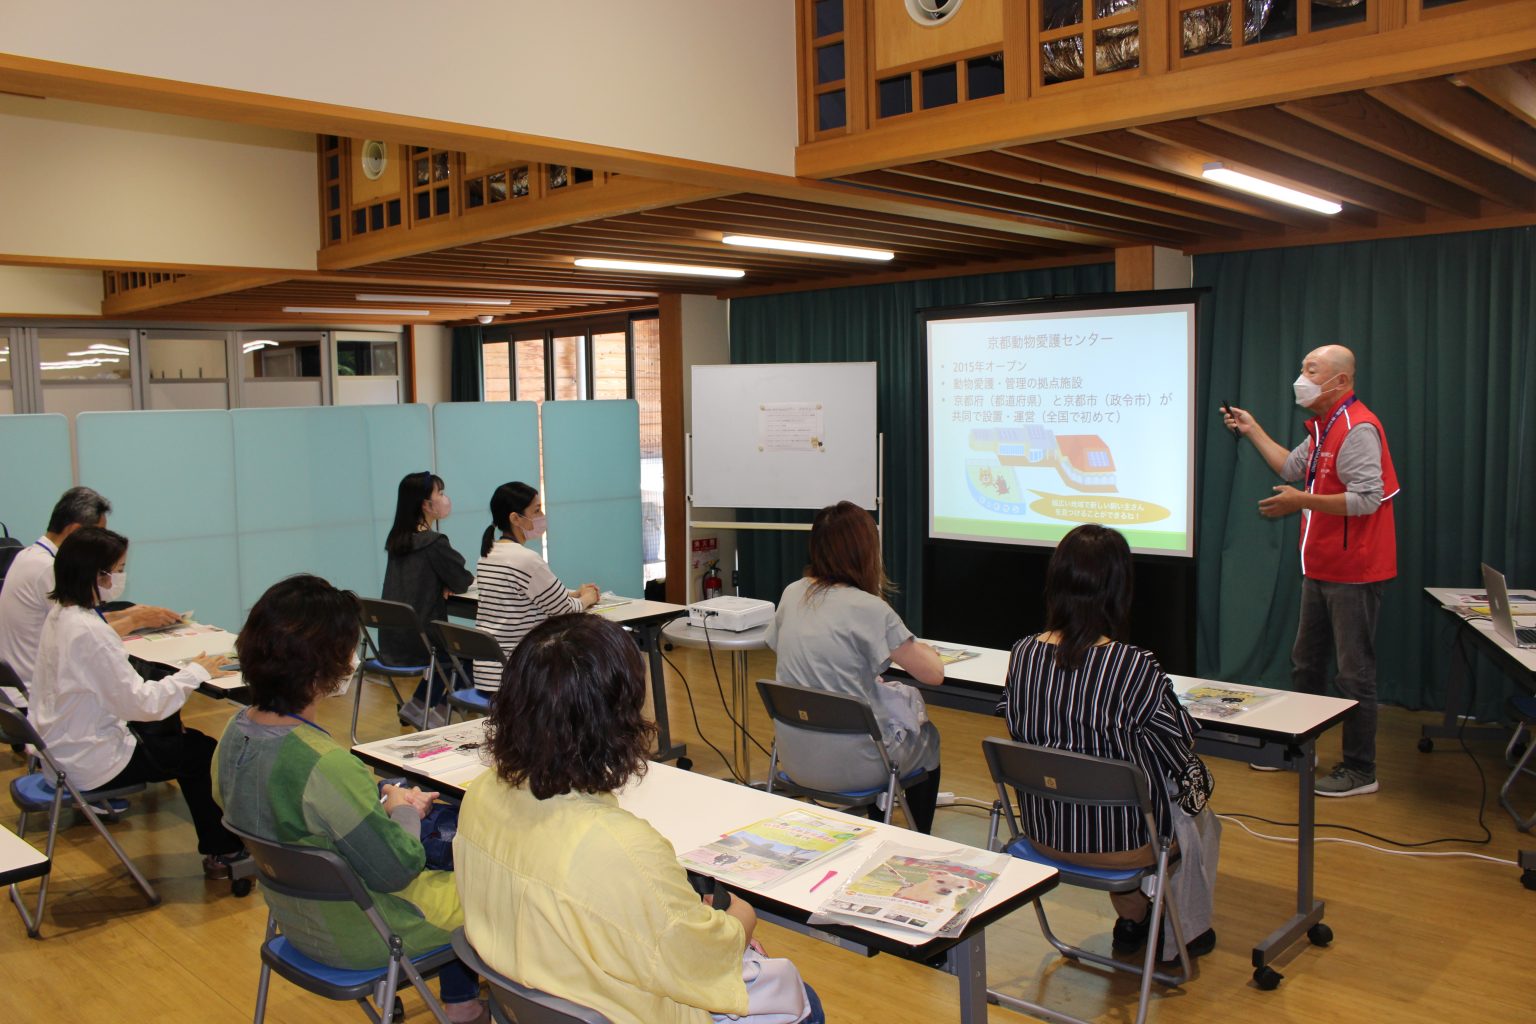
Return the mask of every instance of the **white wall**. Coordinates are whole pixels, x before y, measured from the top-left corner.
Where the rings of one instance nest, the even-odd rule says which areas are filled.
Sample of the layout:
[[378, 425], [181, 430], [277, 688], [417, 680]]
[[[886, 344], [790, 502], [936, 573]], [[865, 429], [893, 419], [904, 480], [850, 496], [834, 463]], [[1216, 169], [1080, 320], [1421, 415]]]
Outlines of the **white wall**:
[[[686, 295], [681, 300], [685, 432], [692, 434], [696, 429], [707, 429], [707, 424], [695, 425], [692, 421], [692, 366], [730, 363], [728, 301], [706, 296]], [[694, 530], [691, 538], [716, 538], [719, 547], [715, 551], [697, 555], [689, 550], [688, 601], [696, 601], [702, 597], [700, 581], [703, 569], [711, 559], [719, 558], [724, 594], [733, 593], [731, 575], [736, 547], [736, 532], [732, 530]], [[734, 510], [703, 509], [695, 511], [694, 519], [723, 521], [735, 519]]]
[[[103, 293], [103, 277], [100, 271], [40, 267], [0, 266], [0, 315], [100, 316]], [[0, 158], [0, 227], [0, 251], [13, 252], [10, 207], [24, 204], [21, 197], [8, 194], [5, 183], [8, 165], [17, 161]], [[0, 138], [4, 138], [4, 117], [0, 115]], [[0, 96], [0, 106], [10, 97]]]
[[479, 0], [430, 5], [411, 0], [274, 0], [242, 5], [181, 0], [73, 0], [67, 3], [0, 4], [0, 44], [8, 53], [52, 61], [415, 116], [791, 174], [796, 130], [794, 4], [786, 0]]
[[[139, 263], [314, 269], [319, 237], [315, 142], [313, 135], [84, 104], [0, 95], [0, 139], [5, 144], [0, 176], [0, 254]], [[34, 278], [39, 293], [29, 305], [58, 300], [58, 288]], [[0, 8], [0, 46], [13, 49], [3, 26], [19, 11], [7, 4]], [[99, 314], [100, 275], [95, 272], [97, 299], [93, 308], [57, 311]], [[102, 23], [87, 18], [75, 27], [87, 37]], [[56, 312], [39, 308], [18, 309], [0, 301], [0, 312]], [[218, 52], [222, 47], [196, 46], [199, 51]], [[60, 12], [79, 13], [78, 4]]]
[[451, 397], [451, 329], [435, 325], [418, 325], [414, 333], [414, 345], [415, 401], [419, 403], [448, 402]]

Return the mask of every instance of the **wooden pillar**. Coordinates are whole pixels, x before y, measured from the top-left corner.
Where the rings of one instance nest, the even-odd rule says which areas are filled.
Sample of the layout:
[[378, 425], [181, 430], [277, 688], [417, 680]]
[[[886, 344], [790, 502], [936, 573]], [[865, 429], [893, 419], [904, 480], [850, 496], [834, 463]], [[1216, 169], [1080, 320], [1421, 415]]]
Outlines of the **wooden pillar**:
[[1150, 245], [1123, 247], [1115, 248], [1115, 285], [1117, 291], [1145, 291], [1154, 289], [1154, 247]]
[[681, 605], [687, 602], [689, 575], [689, 553], [685, 550], [686, 470], [684, 406], [684, 370], [682, 316], [682, 296], [672, 293], [658, 296], [660, 352], [662, 447], [664, 481], [663, 504], [666, 577], [666, 601]]

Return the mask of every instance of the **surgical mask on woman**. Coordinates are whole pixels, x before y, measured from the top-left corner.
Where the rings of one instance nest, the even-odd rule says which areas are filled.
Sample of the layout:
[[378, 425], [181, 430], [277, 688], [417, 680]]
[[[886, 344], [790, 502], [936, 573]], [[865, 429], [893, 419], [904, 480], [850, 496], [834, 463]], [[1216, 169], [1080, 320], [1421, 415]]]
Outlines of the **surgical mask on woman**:
[[526, 516], [522, 517], [529, 524], [522, 529], [525, 538], [531, 540], [540, 538], [545, 535], [547, 524], [547, 516], [542, 513], [530, 517]]
[[111, 582], [105, 590], [98, 588], [101, 602], [105, 603], [118, 600], [126, 590], [126, 571], [114, 571], [109, 574]]

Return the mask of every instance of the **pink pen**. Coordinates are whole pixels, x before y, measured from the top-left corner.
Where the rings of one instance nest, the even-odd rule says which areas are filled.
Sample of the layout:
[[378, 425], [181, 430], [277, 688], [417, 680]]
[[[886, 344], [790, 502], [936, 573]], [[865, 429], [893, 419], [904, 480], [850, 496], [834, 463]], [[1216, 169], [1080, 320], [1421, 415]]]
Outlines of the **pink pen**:
[[835, 870], [829, 870], [816, 884], [811, 887], [810, 892], [814, 892], [829, 880], [839, 873]]

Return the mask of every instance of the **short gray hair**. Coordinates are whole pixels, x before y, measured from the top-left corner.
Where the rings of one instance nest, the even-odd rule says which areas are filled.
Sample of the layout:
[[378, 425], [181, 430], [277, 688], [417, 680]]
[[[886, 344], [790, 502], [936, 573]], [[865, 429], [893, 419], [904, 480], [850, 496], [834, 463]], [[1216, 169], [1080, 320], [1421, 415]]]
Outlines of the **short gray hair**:
[[73, 487], [65, 492], [53, 508], [47, 528], [48, 533], [58, 533], [72, 525], [95, 527], [111, 510], [110, 502], [93, 489], [86, 487]]

